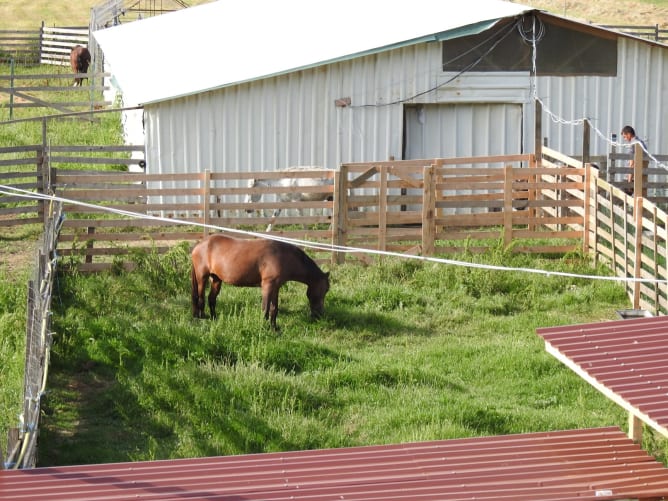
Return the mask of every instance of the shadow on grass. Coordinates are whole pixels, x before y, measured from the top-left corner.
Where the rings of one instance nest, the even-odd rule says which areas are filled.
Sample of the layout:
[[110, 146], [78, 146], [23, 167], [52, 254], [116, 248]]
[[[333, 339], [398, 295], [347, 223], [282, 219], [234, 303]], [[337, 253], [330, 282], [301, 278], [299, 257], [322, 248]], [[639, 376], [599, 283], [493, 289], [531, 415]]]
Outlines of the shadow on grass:
[[401, 312], [365, 312], [357, 310], [352, 306], [336, 304], [327, 307], [322, 322], [331, 329], [344, 330], [351, 334], [359, 334], [366, 342], [374, 342], [388, 337], [405, 335], [412, 336], [430, 336], [434, 333], [427, 329], [417, 326], [413, 323], [400, 320]]
[[[331, 337], [371, 343], [396, 335], [432, 335], [401, 319], [396, 312], [360, 312], [355, 304], [328, 303], [323, 319], [310, 321], [308, 305], [301, 289], [283, 297], [279, 315], [280, 335], [272, 331], [262, 316], [258, 289], [226, 288], [219, 298], [217, 321], [192, 319], [188, 296], [154, 295], [155, 290], [130, 276], [119, 277], [101, 276], [89, 281], [63, 280], [55, 303], [60, 311], [54, 314], [54, 330], [59, 333], [54, 346], [48, 396], [45, 400], [38, 465], [43, 466], [100, 463], [248, 453], [325, 447], [332, 438], [326, 428], [299, 440], [285, 428], [291, 420], [276, 421], [275, 412], [293, 415], [292, 422], [323, 423], [339, 405], [336, 395], [293, 376], [306, 372], [316, 373], [335, 366], [355, 364], [348, 351], [340, 352]], [[402, 382], [404, 375], [369, 367], [356, 377], [367, 383], [393, 386]], [[337, 375], [337, 384], [345, 384], [346, 374]]]
[[[258, 402], [238, 388], [228, 370], [216, 370], [216, 362], [199, 361], [190, 356], [183, 359], [178, 355], [165, 357], [160, 368], [157, 361], [127, 354], [122, 367], [93, 360], [82, 360], [73, 367], [63, 363], [54, 365], [50, 380], [48, 397], [44, 400], [38, 465], [45, 466], [102, 463], [260, 452], [271, 450], [293, 450], [300, 447], [271, 426], [258, 409]], [[327, 397], [300, 389], [291, 389], [288, 383], [277, 383], [273, 391], [279, 397], [289, 393], [310, 413], [333, 403]]]

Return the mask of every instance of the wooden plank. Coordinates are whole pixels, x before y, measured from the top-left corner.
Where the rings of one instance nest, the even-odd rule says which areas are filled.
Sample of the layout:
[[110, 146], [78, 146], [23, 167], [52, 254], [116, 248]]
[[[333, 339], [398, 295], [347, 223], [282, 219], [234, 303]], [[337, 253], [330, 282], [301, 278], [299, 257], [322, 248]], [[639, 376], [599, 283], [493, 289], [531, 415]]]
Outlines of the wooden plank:
[[[31, 157], [29, 158], [20, 158], [5, 160], [0, 160], [0, 167], [16, 167], [28, 165], [32, 166], [34, 168], [38, 161], [38, 157]], [[20, 173], [23, 174], [23, 172]]]
[[[130, 243], [134, 244], [127, 250], [137, 247], [140, 243], [147, 247], [151, 247], [155, 241], [174, 241], [189, 240], [201, 238], [202, 235], [201, 228], [190, 232], [176, 232], [146, 233], [142, 234], [138, 233], [133, 234], [129, 233], [100, 233], [96, 231], [94, 234], [94, 239], [96, 243], [103, 242], [111, 242], [127, 244]], [[65, 233], [59, 238], [59, 242], [65, 243], [70, 242], [84, 242], [88, 239], [81, 239], [88, 233], [82, 233], [77, 235]], [[86, 254], [86, 249], [80, 249], [81, 254]]]
[[435, 236], [436, 232], [435, 217], [436, 213], [435, 198], [435, 166], [424, 167], [423, 180], [423, 194], [422, 217], [421, 225], [422, 229], [421, 237], [423, 254], [429, 256], [433, 255], [435, 251]]
[[44, 220], [40, 217], [35, 217], [33, 218], [26, 218], [6, 220], [4, 219], [0, 219], [0, 227], [12, 227], [22, 225], [40, 224]]
[[71, 113], [73, 110], [63, 107], [55, 103], [48, 103], [37, 98], [24, 93], [16, 91], [15, 89], [11, 89], [0, 87], [0, 92], [7, 92], [11, 93], [17, 97], [28, 101], [33, 102], [42, 106], [53, 108], [64, 113]]
[[348, 189], [350, 190], [358, 187], [362, 185], [369, 179], [380, 171], [375, 167], [371, 167], [361, 174], [348, 182]]

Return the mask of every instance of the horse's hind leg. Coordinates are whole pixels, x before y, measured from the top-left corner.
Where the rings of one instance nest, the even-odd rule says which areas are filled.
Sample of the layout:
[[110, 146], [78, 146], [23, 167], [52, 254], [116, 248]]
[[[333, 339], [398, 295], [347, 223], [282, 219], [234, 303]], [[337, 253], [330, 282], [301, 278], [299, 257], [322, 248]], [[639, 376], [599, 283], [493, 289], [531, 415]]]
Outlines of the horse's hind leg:
[[192, 312], [194, 318], [204, 318], [204, 296], [206, 281], [208, 277], [205, 275], [199, 278], [198, 277], [194, 267], [193, 266], [191, 273], [191, 290]]
[[262, 308], [265, 320], [269, 320], [272, 330], [278, 330], [276, 320], [278, 312], [278, 298], [279, 286], [272, 282], [262, 284]]
[[211, 286], [208, 298], [208, 302], [211, 316], [211, 319], [215, 319], [217, 315], [215, 310], [216, 304], [216, 300], [221, 288], [222, 282], [219, 278], [214, 275], [211, 275]]

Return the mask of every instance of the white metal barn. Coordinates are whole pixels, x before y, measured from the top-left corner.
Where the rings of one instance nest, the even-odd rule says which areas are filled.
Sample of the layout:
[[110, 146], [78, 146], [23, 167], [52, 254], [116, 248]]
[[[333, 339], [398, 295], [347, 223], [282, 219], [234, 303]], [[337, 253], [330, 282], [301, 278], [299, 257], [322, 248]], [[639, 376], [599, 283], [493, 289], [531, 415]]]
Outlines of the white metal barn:
[[[606, 140], [630, 123], [654, 153], [668, 152], [668, 46], [499, 0], [414, 0], [410, 2], [380, 0], [317, 2], [310, 0], [223, 0], [95, 32], [126, 105], [143, 104], [147, 169], [151, 173], [273, 170], [302, 164], [336, 168], [343, 162], [523, 153], [534, 149], [534, 96], [538, 96], [548, 110], [565, 121], [589, 118], [596, 129], [591, 141], [591, 155], [605, 155], [611, 147]], [[550, 147], [572, 155], [581, 152], [582, 126], [559, 123], [544, 117], [543, 134]]]

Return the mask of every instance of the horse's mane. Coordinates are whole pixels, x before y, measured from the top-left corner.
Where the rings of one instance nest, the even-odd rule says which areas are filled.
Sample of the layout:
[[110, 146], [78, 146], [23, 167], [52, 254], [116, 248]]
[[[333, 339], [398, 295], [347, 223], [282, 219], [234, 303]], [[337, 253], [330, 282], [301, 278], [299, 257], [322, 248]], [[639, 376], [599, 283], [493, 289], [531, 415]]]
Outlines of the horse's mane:
[[285, 243], [294, 250], [294, 252], [298, 255], [300, 260], [308, 267], [308, 272], [319, 276], [324, 274], [324, 273], [313, 259], [302, 249], [294, 245]]

